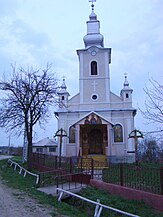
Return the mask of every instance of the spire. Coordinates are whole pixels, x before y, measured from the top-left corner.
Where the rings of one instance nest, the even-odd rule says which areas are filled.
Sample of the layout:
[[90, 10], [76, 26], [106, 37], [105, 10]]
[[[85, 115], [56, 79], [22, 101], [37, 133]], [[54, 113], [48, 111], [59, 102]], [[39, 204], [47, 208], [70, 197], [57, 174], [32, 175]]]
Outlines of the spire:
[[124, 102], [132, 102], [132, 93], [134, 91], [130, 88], [129, 83], [127, 79], [127, 73], [125, 73], [125, 79], [123, 84], [123, 88], [120, 93], [121, 96]]
[[60, 85], [60, 89], [58, 93], [59, 94], [68, 94], [69, 96], [68, 90], [67, 92], [67, 87], [65, 83], [65, 76], [63, 76], [63, 81], [61, 87]]
[[123, 86], [124, 86], [122, 90], [133, 90], [129, 87], [129, 83], [127, 79], [127, 73], [123, 74], [125, 75], [125, 78]]
[[62, 82], [61, 88], [62, 90], [66, 90], [67, 88], [66, 84], [65, 83], [65, 77], [63, 75], [63, 84]]
[[70, 95], [68, 91], [67, 92], [67, 87], [65, 83], [65, 78], [63, 75], [63, 81], [61, 87], [60, 85], [60, 89], [58, 93], [59, 99], [59, 107], [62, 108], [67, 107], [68, 103], [68, 98]]
[[94, 4], [93, 3], [97, 1], [95, 0], [89, 0], [89, 2], [92, 2], [91, 7], [92, 7], [92, 11], [94, 11]]
[[129, 87], [129, 83], [127, 79], [127, 74], [125, 72], [125, 79], [124, 84], [124, 88], [127, 87]]
[[92, 2], [92, 6], [91, 4], [92, 9], [91, 14], [89, 16], [89, 21], [87, 21], [87, 35], [84, 36], [83, 41], [84, 39], [85, 48], [92, 47], [90, 46], [104, 47], [103, 42], [103, 35], [100, 34], [100, 23], [97, 19], [97, 16], [94, 11], [94, 5], [93, 3], [97, 1], [95, 0], [89, 0], [89, 2]]

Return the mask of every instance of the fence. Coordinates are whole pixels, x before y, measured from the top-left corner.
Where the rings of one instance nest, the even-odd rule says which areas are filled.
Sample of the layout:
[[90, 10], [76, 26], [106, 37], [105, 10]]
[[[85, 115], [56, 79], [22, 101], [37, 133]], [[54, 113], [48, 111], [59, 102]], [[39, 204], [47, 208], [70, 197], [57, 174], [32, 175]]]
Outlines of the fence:
[[40, 171], [44, 172], [49, 171], [59, 170], [62, 168], [65, 172], [66, 173], [82, 173], [91, 175], [92, 178], [101, 179], [102, 179], [102, 169], [108, 167], [107, 162], [100, 162], [88, 157], [65, 157], [51, 156], [44, 154], [33, 153], [33, 167]]
[[56, 180], [56, 185], [58, 189], [60, 187], [61, 189], [70, 190], [83, 189], [81, 188], [85, 187], [90, 184], [90, 182], [91, 176], [86, 174], [80, 173], [77, 173], [73, 174], [69, 174], [57, 176], [55, 180]]
[[139, 217], [140, 216], [136, 215], [126, 212], [123, 211], [112, 207], [101, 204], [99, 199], [98, 198], [97, 202], [91, 200], [81, 196], [68, 191], [64, 190], [60, 188], [57, 188], [58, 191], [60, 191], [60, 194], [58, 198], [58, 201], [61, 201], [62, 198], [64, 193], [68, 194], [69, 195], [73, 196], [85, 201], [95, 205], [94, 217], [100, 217], [101, 213], [103, 208], [108, 209], [112, 211], [117, 212], [123, 214], [127, 216], [135, 217]]
[[133, 164], [111, 164], [108, 168], [103, 170], [103, 181], [106, 182], [128, 187], [153, 193], [159, 194], [163, 194], [163, 167], [161, 168], [157, 167], [159, 168], [144, 166], [137, 165], [139, 166], [137, 166]]
[[36, 177], [36, 184], [40, 183], [39, 182], [39, 175], [37, 174], [32, 173], [21, 166], [17, 163], [13, 161], [10, 159], [9, 158], [8, 162], [10, 165], [11, 166], [9, 167], [14, 166], [14, 170], [16, 171], [18, 167], [19, 171], [19, 174], [23, 174], [23, 175], [25, 178], [27, 174], [28, 174], [32, 176]]
[[156, 167], [143, 166], [132, 164], [109, 164], [109, 168], [106, 162], [98, 162], [91, 158], [87, 157], [61, 157], [61, 159], [57, 156], [50, 156], [43, 154], [36, 154], [36, 152], [33, 156], [33, 166], [37, 169], [41, 171], [47, 171], [52, 170], [55, 176], [56, 171], [61, 172], [62, 170], [62, 175], [80, 173], [91, 175], [91, 179], [99, 179], [105, 182], [116, 184], [145, 191], [158, 194], [163, 194], [163, 168]]

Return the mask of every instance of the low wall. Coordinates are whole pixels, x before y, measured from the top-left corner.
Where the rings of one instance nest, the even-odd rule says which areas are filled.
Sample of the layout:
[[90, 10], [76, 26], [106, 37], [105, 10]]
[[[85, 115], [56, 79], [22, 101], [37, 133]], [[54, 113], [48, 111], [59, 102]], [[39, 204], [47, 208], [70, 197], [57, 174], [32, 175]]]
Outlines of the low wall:
[[102, 181], [91, 179], [90, 182], [91, 186], [101, 189], [105, 190], [111, 194], [121, 196], [126, 199], [135, 200], [141, 200], [145, 202], [145, 204], [150, 206], [159, 211], [163, 212], [163, 195], [159, 195], [143, 191], [138, 190], [131, 188], [126, 187], [118, 185], [110, 184], [111, 183], [106, 183]]
[[44, 166], [40, 164], [34, 163], [33, 164], [33, 168], [37, 169], [38, 171], [43, 172], [51, 171], [56, 170], [52, 167]]

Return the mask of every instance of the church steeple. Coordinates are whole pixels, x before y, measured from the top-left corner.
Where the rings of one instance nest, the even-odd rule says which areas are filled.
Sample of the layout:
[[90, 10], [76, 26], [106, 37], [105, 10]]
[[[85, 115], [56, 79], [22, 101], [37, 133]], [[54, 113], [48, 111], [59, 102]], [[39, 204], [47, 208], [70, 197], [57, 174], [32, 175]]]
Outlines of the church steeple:
[[87, 35], [84, 36], [83, 41], [84, 39], [85, 48], [88, 48], [92, 46], [103, 47], [104, 47], [103, 38], [103, 36], [104, 35], [100, 34], [100, 23], [97, 19], [97, 16], [94, 11], [94, 6], [93, 2], [95, 2], [95, 0], [90, 0], [91, 3], [92, 1], [92, 6], [91, 4], [92, 9], [91, 14], [89, 16], [89, 21], [87, 21]]
[[127, 79], [127, 76], [125, 72], [125, 81], [124, 79], [123, 89], [122, 89], [120, 94], [124, 102], [132, 102], [132, 94], [133, 90], [130, 88], [129, 83]]
[[63, 81], [59, 91], [58, 93], [59, 99], [59, 107], [62, 108], [67, 107], [68, 99], [68, 98], [70, 95], [68, 91], [67, 92], [67, 87], [65, 83], [65, 79], [63, 76]]

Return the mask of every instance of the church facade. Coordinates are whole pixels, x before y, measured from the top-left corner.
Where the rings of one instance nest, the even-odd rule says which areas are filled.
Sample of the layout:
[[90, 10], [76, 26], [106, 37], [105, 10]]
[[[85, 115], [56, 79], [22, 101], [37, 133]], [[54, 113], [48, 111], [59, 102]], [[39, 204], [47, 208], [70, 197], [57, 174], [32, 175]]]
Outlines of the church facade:
[[77, 50], [77, 53], [79, 61], [79, 93], [70, 98], [64, 79], [58, 94], [59, 100], [59, 107], [56, 113], [55, 113], [58, 120], [58, 129], [64, 129], [68, 136], [63, 137], [61, 156], [89, 156], [102, 155], [107, 157], [110, 162], [133, 162], [135, 158], [133, 152], [135, 148], [133, 139], [128, 139], [129, 134], [134, 128], [134, 117], [136, 113], [136, 109], [133, 108], [132, 103], [132, 94], [133, 90], [130, 88], [126, 75], [125, 78], [124, 83], [119, 96], [113, 93], [110, 89], [110, 71], [109, 66], [111, 63], [111, 48], [104, 48], [104, 38], [100, 31], [100, 23], [97, 19], [97, 16], [94, 11], [94, 7], [92, 5], [92, 10], [87, 23], [87, 34], [83, 37], [85, 48]]

